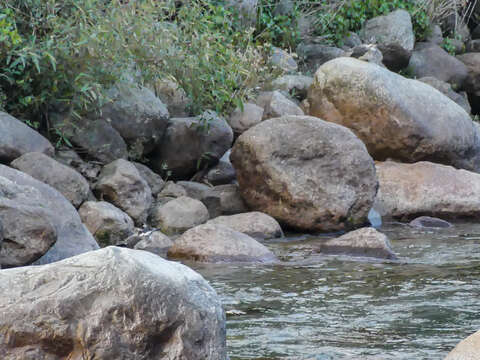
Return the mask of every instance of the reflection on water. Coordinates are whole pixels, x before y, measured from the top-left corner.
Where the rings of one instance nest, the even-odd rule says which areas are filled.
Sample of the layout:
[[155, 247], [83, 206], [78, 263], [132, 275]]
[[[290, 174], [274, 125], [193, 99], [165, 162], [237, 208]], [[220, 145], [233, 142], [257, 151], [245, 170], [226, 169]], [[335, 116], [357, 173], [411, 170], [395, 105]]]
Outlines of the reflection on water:
[[382, 263], [320, 256], [312, 252], [312, 247], [320, 238], [300, 237], [294, 239], [273, 241], [266, 243], [283, 261], [278, 265], [235, 265], [195, 266], [211, 283], [221, 297], [227, 312], [234, 310], [239, 314], [227, 316], [228, 347], [231, 360], [248, 359], [363, 359], [367, 360], [392, 359], [442, 359], [457, 342], [480, 328], [480, 224], [455, 224], [454, 228], [431, 231], [420, 230], [397, 224], [386, 224], [381, 230], [389, 236], [393, 248], [402, 260], [398, 263]]

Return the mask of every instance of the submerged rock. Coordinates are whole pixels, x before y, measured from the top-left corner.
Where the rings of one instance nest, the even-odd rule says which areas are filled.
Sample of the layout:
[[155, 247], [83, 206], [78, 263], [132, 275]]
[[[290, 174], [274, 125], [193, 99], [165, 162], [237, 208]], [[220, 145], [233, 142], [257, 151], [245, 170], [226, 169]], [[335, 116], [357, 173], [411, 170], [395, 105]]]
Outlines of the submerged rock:
[[174, 244], [169, 250], [168, 255], [171, 258], [192, 260], [202, 262], [270, 262], [276, 259], [274, 254], [267, 248], [249, 236], [222, 225], [212, 224], [204, 224], [189, 230], [176, 240]]
[[317, 249], [318, 252], [328, 254], [335, 254], [353, 256], [379, 258], [381, 259], [396, 260], [397, 256], [393, 251], [387, 236], [379, 232], [373, 228], [363, 228], [348, 233], [337, 238], [328, 240], [322, 242]]
[[422, 216], [412, 220], [409, 224], [410, 226], [420, 228], [448, 228], [453, 226], [452, 224], [444, 220], [427, 216]]
[[0, 271], [0, 352], [2, 358], [11, 360], [62, 359], [173, 359], [177, 360], [186, 359], [226, 360], [226, 340], [225, 317], [220, 300], [209, 284], [198, 274], [183, 265], [165, 260], [147, 252], [114, 247], [110, 247], [78, 256], [51, 265], [4, 270]]
[[287, 116], [265, 121], [244, 133], [239, 137], [232, 150], [231, 159], [236, 170], [241, 193], [249, 208], [266, 213], [282, 223], [294, 228], [306, 231], [328, 231], [346, 229], [359, 226], [365, 223], [377, 190], [377, 183], [374, 164], [363, 143], [348, 129], [342, 126], [316, 118], [307, 116]]

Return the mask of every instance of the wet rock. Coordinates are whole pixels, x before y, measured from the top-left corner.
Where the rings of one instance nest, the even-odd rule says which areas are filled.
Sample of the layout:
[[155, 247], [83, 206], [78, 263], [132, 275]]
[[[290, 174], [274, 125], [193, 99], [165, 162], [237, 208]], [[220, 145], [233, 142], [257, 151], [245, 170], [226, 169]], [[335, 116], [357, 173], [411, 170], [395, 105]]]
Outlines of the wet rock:
[[207, 222], [207, 224], [214, 224], [227, 226], [233, 230], [243, 233], [255, 239], [269, 239], [282, 237], [283, 233], [281, 228], [277, 221], [269, 215], [259, 212], [249, 212], [240, 214], [228, 216], [220, 216]]
[[273, 47], [272, 49], [272, 53], [270, 57], [270, 63], [286, 72], [293, 72], [297, 70], [298, 66], [295, 60], [291, 54], [281, 48]]
[[279, 78], [278, 78], [272, 82], [272, 89], [277, 90], [289, 91], [290, 95], [294, 97], [302, 100], [306, 97], [308, 88], [309, 88], [313, 81], [312, 77], [301, 75], [285, 75]]
[[448, 228], [453, 226], [452, 224], [444, 220], [427, 216], [422, 216], [412, 220], [409, 224], [410, 226], [420, 228]]
[[108, 91], [108, 96], [113, 100], [102, 108], [102, 118], [112, 125], [122, 137], [129, 147], [130, 152], [135, 158], [139, 158], [151, 152], [155, 146], [162, 138], [168, 123], [169, 117], [169, 113], [167, 107], [155, 95], [152, 91], [144, 87], [129, 83], [118, 83]]
[[317, 250], [318, 252], [328, 254], [335, 254], [352, 256], [377, 258], [381, 259], [396, 260], [397, 257], [391, 248], [391, 246], [387, 236], [379, 232], [373, 228], [363, 228], [348, 233], [337, 238], [324, 241], [322, 241]]
[[282, 223], [304, 231], [326, 231], [337, 230], [359, 226], [365, 222], [375, 196], [377, 188], [374, 164], [363, 143], [347, 128], [309, 116], [287, 116], [265, 121], [241, 135], [237, 140], [232, 150], [231, 159], [236, 170], [242, 196], [251, 209], [266, 213]]
[[136, 162], [132, 162], [135, 167], [136, 167], [140, 174], [150, 187], [153, 196], [157, 196], [161, 192], [165, 185], [165, 181], [161, 177], [161, 176], [154, 172], [147, 166], [143, 164]]
[[128, 156], [126, 143], [118, 132], [107, 122], [102, 119], [89, 119], [85, 118], [79, 119], [73, 117], [73, 115], [65, 113], [50, 113], [49, 118], [54, 129], [64, 136], [69, 139], [72, 144], [81, 151], [81, 154], [100, 162], [100, 163], [105, 164], [121, 158], [127, 158]]
[[460, 342], [447, 356], [444, 360], [478, 360], [480, 352], [480, 330]]
[[165, 258], [169, 249], [173, 244], [169, 237], [157, 230], [158, 231], [151, 231], [146, 235], [142, 236], [141, 240], [133, 247], [137, 250], [142, 250], [150, 252], [154, 254]]
[[263, 117], [264, 109], [256, 104], [250, 103], [243, 104], [243, 109], [239, 108], [235, 109], [230, 116], [228, 121], [233, 130], [236, 134], [240, 134], [261, 122]]
[[50, 142], [45, 138], [27, 125], [6, 113], [0, 111], [0, 162], [9, 163], [18, 157], [26, 153], [33, 152], [40, 152], [49, 155], [54, 155], [54, 149]]
[[192, 260], [202, 262], [270, 262], [275, 260], [275, 255], [266, 247], [247, 235], [233, 230], [225, 226], [212, 224], [204, 224], [189, 230], [176, 240], [174, 244], [169, 250], [168, 255], [171, 258]]
[[181, 184], [177, 183], [177, 184], [172, 181], [168, 181], [165, 185], [163, 189], [158, 195], [159, 198], [167, 197], [176, 198], [184, 196], [188, 196], [188, 192], [187, 191]]
[[405, 219], [409, 219], [425, 215], [443, 218], [480, 217], [480, 174], [462, 170], [458, 170], [453, 167], [426, 162], [420, 162], [412, 164], [403, 164], [389, 161], [375, 164], [380, 185], [374, 208], [383, 216]]
[[427, 77], [434, 77], [442, 81], [449, 83], [457, 89], [461, 89], [463, 87], [468, 75], [468, 69], [460, 60], [449, 54], [442, 48], [440, 46], [428, 43], [418, 43], [415, 48], [410, 59], [409, 66], [414, 76], [418, 78]]
[[[44, 264], [53, 262], [93, 250], [98, 249], [98, 245], [81, 221], [77, 212], [68, 200], [56, 190], [24, 173], [0, 164], [0, 207], [8, 220], [0, 216], [0, 220], [3, 224], [5, 239], [11, 239], [10, 243], [4, 240], [1, 250], [2, 253], [15, 249], [20, 249], [31, 246], [26, 243], [16, 243], [16, 241], [26, 241], [36, 246], [40, 244], [40, 239], [48, 234], [56, 233], [56, 240], [51, 247], [45, 244], [42, 250], [36, 252], [40, 256], [34, 264]], [[29, 235], [19, 236], [26, 231], [30, 231]], [[31, 261], [35, 260], [36, 255], [31, 257]], [[15, 238], [12, 234], [19, 234]]]
[[425, 77], [418, 80], [421, 81], [433, 87], [448, 97], [459, 105], [469, 114], [471, 113], [471, 108], [467, 97], [465, 93], [457, 93], [452, 89], [451, 85], [436, 78], [432, 77]]
[[406, 50], [413, 50], [415, 39], [410, 14], [404, 10], [397, 10], [386, 15], [373, 18], [367, 21], [361, 33], [361, 37], [365, 43], [393, 44], [397, 44], [401, 46]]
[[48, 359], [52, 360], [86, 358], [107, 359], [195, 359], [224, 360], [227, 356], [225, 318], [220, 300], [208, 283], [198, 274], [183, 265], [165, 260], [147, 252], [114, 247], [110, 247], [45, 266], [1, 270], [0, 276], [0, 352], [5, 359], [18, 360]]
[[165, 204], [154, 208], [151, 213], [151, 225], [158, 228], [167, 235], [171, 235], [181, 233], [191, 228], [204, 223], [209, 219], [209, 214], [207, 209], [203, 203], [198, 200], [183, 196], [176, 199], [172, 200]]
[[264, 109], [263, 120], [278, 117], [285, 115], [304, 115], [303, 110], [296, 104], [291, 100], [278, 91], [271, 92], [264, 92], [259, 95], [256, 101], [258, 105]]
[[122, 159], [119, 159], [103, 167], [94, 190], [99, 199], [110, 202], [128, 214], [137, 224], [141, 224], [145, 223], [149, 209], [152, 203], [152, 196], [150, 188], [137, 169], [132, 163]]
[[226, 121], [215, 113], [208, 110], [199, 117], [189, 118], [172, 118], [165, 134], [164, 138], [155, 151], [151, 156], [151, 162], [152, 168], [160, 173], [165, 172], [170, 172], [173, 180], [181, 180], [190, 178], [203, 166], [215, 164], [226, 151], [230, 148], [233, 141], [233, 131]]
[[58, 191], [77, 208], [85, 201], [92, 196], [89, 184], [83, 176], [70, 167], [66, 166], [44, 154], [36, 152], [37, 153], [27, 153], [16, 159], [10, 165], [14, 168], [27, 174], [40, 181], [49, 185]]
[[102, 247], [119, 244], [133, 233], [134, 225], [133, 221], [127, 214], [110, 203], [102, 201], [101, 202], [87, 201], [79, 208], [79, 214], [84, 224], [97, 241]]
[[351, 58], [334, 59], [318, 69], [308, 96], [311, 115], [348, 127], [365, 143], [371, 156], [376, 160], [395, 159], [406, 162], [425, 160], [437, 162], [471, 170], [480, 169], [480, 147], [478, 130], [467, 113], [457, 104], [430, 86], [419, 81], [408, 79], [380, 67]]
[[222, 185], [216, 186], [210, 189], [201, 200], [208, 209], [211, 219], [215, 218], [222, 215], [232, 215], [247, 212], [248, 208], [245, 203], [241, 195], [238, 185], [234, 184], [230, 184], [226, 185]]

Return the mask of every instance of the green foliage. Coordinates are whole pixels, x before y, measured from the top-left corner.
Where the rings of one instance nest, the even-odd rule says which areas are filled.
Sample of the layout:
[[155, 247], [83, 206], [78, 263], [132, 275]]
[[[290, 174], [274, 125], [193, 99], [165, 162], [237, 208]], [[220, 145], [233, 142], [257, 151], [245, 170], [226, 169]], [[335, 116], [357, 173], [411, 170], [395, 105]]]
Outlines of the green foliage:
[[427, 13], [424, 8], [418, 6], [418, 1], [414, 0], [365, 0], [361, 1], [351, 0], [340, 2], [323, 1], [323, 5], [315, 11], [318, 22], [316, 34], [324, 37], [326, 41], [341, 45], [344, 38], [350, 31], [357, 32], [362, 28], [366, 21], [374, 17], [384, 15], [398, 9], [404, 9], [411, 14], [414, 31], [418, 41], [425, 37], [428, 30], [430, 21]]
[[71, 108], [77, 117], [98, 112], [109, 99], [105, 93], [115, 82], [133, 79], [143, 84], [154, 83], [158, 78], [173, 77], [192, 99], [192, 113], [199, 113], [208, 108], [224, 113], [249, 97], [253, 88], [263, 81], [268, 72], [262, 54], [262, 49], [254, 44], [251, 32], [241, 30], [237, 25], [235, 15], [224, 7], [207, 0], [192, 0], [177, 10], [174, 1], [138, 0], [134, 1], [114, 0], [4, 0], [0, 15], [0, 106], [15, 116], [44, 122], [52, 108]]
[[258, 41], [271, 43], [276, 46], [286, 48], [295, 48], [300, 39], [300, 35], [298, 31], [298, 26], [297, 22], [300, 15], [300, 6], [297, 2], [293, 6], [293, 10], [287, 14], [276, 13], [276, 7], [279, 3], [279, 0], [259, 0], [258, 6], [257, 21], [255, 33], [255, 37]]

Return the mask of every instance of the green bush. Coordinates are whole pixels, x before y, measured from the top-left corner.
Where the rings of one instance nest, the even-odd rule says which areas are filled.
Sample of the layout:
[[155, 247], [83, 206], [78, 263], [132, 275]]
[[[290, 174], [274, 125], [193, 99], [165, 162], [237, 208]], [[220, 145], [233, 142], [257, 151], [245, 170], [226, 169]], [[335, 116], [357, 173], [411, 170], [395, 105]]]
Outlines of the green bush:
[[426, 10], [420, 6], [418, 1], [414, 0], [348, 0], [346, 1], [324, 1], [322, 6], [318, 7], [314, 10], [317, 20], [317, 26], [316, 35], [324, 37], [325, 41], [341, 45], [344, 38], [350, 31], [357, 32], [364, 26], [365, 22], [371, 18], [387, 14], [398, 9], [404, 9], [411, 14], [414, 31], [417, 41], [422, 40], [426, 35], [430, 26], [429, 17]]
[[192, 111], [197, 114], [208, 108], [216, 110], [221, 113], [229, 111], [250, 96], [253, 88], [264, 81], [269, 72], [265, 64], [262, 49], [254, 44], [251, 32], [241, 30], [234, 24], [235, 16], [223, 7], [206, 0], [196, 0], [188, 2], [180, 9], [175, 9], [175, 1], [138, 0], [134, 1], [108, 0], [4, 0], [4, 5], [0, 11], [0, 99], [2, 108], [17, 117], [38, 121], [44, 124], [52, 108], [71, 108], [78, 117], [100, 111], [101, 107], [109, 100], [104, 93], [116, 82], [133, 78], [137, 81], [146, 85], [164, 77], [174, 77], [192, 99]]

